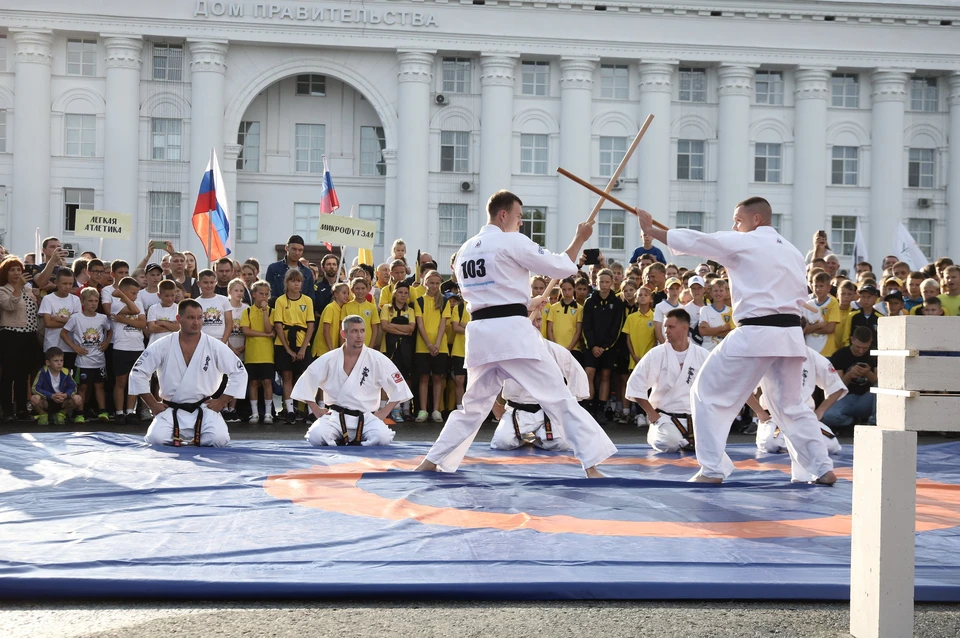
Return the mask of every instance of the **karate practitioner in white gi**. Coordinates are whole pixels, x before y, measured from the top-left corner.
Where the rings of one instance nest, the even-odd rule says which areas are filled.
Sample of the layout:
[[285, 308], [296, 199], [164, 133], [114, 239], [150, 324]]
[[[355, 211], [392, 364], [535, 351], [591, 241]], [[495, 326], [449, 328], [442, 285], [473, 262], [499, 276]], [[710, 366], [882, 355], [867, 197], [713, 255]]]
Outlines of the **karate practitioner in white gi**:
[[[163, 337], [146, 348], [130, 372], [128, 386], [130, 395], [139, 395], [155, 415], [145, 436], [146, 442], [155, 445], [179, 445], [190, 442], [203, 446], [224, 447], [230, 440], [227, 426], [220, 413], [231, 400], [244, 395], [247, 384], [247, 372], [241, 361], [226, 344], [202, 333], [203, 309], [197, 301], [186, 298], [178, 306], [179, 332]], [[160, 403], [155, 399], [150, 390], [150, 379], [154, 372], [158, 374]], [[225, 374], [228, 382], [220, 396], [212, 398], [219, 390]]]
[[[364, 319], [358, 315], [348, 315], [341, 323], [342, 345], [316, 359], [304, 372], [294, 387], [291, 395], [294, 400], [305, 402], [318, 418], [307, 431], [305, 438], [314, 446], [359, 445], [389, 445], [396, 434], [383, 421], [398, 404], [413, 398], [410, 389], [392, 361], [379, 352], [364, 345], [366, 326]], [[322, 389], [326, 411], [320, 408], [316, 401], [317, 389]], [[388, 403], [380, 408], [381, 389], [387, 394]]]
[[[827, 409], [848, 393], [847, 388], [829, 360], [808, 346], [803, 371], [801, 396], [820, 421]], [[761, 413], [756, 438], [757, 449], [772, 453], [780, 453], [788, 450], [790, 445], [775, 421], [766, 414]], [[842, 447], [833, 430], [821, 422], [820, 427], [829, 454], [833, 455], [841, 453]], [[812, 482], [817, 478], [793, 462], [792, 473], [792, 480], [796, 482]], [[816, 409], [812, 396], [816, 386], [824, 390], [825, 400]], [[768, 403], [765, 396], [761, 396], [759, 403], [761, 409], [768, 409]]]
[[462, 408], [451, 413], [438, 439], [417, 470], [453, 472], [457, 469], [490, 410], [506, 379], [512, 379], [529, 392], [550, 419], [556, 434], [567, 441], [589, 478], [604, 476], [594, 467], [617, 451], [611, 440], [568, 390], [560, 369], [541, 337], [528, 318], [530, 311], [540, 309], [546, 300], [539, 296], [531, 303], [529, 281], [531, 272], [559, 279], [573, 275], [583, 244], [592, 234], [593, 222], [579, 224], [576, 235], [564, 254], [552, 254], [518, 232], [522, 223], [522, 201], [509, 191], [498, 191], [487, 203], [488, 223], [458, 250], [454, 267], [472, 318], [466, 329], [466, 364], [468, 382]]
[[[516, 449], [527, 443], [544, 450], [563, 451], [571, 449], [569, 444], [554, 431], [553, 426], [534, 397], [513, 379], [505, 379], [501, 393], [504, 403], [497, 401], [493, 407], [493, 413], [499, 420], [499, 424], [491, 440], [491, 449], [508, 450]], [[556, 343], [544, 340], [545, 345], [560, 368], [569, 390], [576, 399], [581, 400], [588, 398], [590, 393], [587, 375], [582, 367], [566, 348]], [[532, 319], [533, 326], [540, 332], [542, 322], [541, 313], [535, 313]]]
[[816, 477], [818, 483], [833, 484], [836, 480], [817, 418], [801, 397], [802, 373], [806, 349], [801, 327], [800, 309], [807, 296], [803, 255], [771, 227], [772, 210], [768, 201], [759, 197], [752, 197], [738, 204], [733, 215], [733, 232], [703, 233], [687, 229], [662, 230], [654, 227], [652, 216], [644, 210], [637, 210], [641, 229], [667, 245], [674, 254], [699, 255], [723, 264], [729, 275], [734, 318], [738, 328], [727, 335], [711, 353], [694, 383], [691, 395], [697, 458], [702, 469], [690, 480], [698, 482], [720, 483], [734, 471], [733, 463], [724, 450], [732, 421], [759, 383], [769, 400], [773, 417], [791, 442], [791, 459]]
[[[672, 453], [684, 449], [693, 449], [695, 439], [691, 419], [690, 390], [696, 377], [709, 355], [707, 350], [691, 342], [689, 338], [690, 316], [685, 309], [673, 309], [666, 314], [663, 326], [666, 337], [666, 342], [653, 348], [640, 360], [628, 380], [626, 391], [627, 398], [637, 403], [644, 411], [650, 424], [647, 435], [647, 441], [656, 451]], [[647, 391], [653, 389], [648, 399]]]

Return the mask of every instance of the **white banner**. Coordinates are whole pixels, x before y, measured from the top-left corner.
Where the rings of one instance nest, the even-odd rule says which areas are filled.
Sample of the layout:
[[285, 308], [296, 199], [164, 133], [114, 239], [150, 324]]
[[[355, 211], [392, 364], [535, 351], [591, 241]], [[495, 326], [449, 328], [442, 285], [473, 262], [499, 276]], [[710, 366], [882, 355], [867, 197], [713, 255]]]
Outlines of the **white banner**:
[[81, 237], [92, 237], [112, 239], [130, 240], [132, 233], [132, 214], [88, 210], [76, 210], [74, 235]]
[[859, 217], [857, 217], [853, 257], [853, 263], [854, 271], [857, 263], [868, 261], [868, 258], [865, 238], [862, 231]]
[[321, 214], [316, 237], [318, 241], [341, 246], [370, 249], [374, 247], [377, 225], [376, 221], [360, 219], [329, 214]]
[[897, 234], [894, 247], [894, 253], [900, 261], [907, 262], [910, 266], [911, 270], [916, 271], [927, 265], [929, 261], [905, 226], [901, 221], [898, 225]]

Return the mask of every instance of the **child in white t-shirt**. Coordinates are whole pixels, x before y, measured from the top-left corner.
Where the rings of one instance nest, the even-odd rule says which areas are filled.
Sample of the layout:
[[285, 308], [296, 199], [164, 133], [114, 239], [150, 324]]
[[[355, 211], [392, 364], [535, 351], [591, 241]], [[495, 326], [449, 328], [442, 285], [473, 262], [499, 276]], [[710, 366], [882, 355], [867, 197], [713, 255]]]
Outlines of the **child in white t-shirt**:
[[106, 408], [104, 384], [106, 377], [106, 367], [105, 352], [110, 344], [112, 336], [112, 324], [106, 315], [99, 313], [100, 293], [94, 288], [85, 288], [80, 293], [82, 308], [81, 312], [71, 316], [61, 331], [61, 338], [76, 356], [78, 392], [83, 398], [84, 404], [89, 406], [89, 389], [93, 385], [98, 409], [97, 419], [102, 422], [110, 421]]
[[135, 409], [138, 397], [136, 394], [127, 396], [127, 382], [130, 371], [144, 349], [144, 335], [143, 331], [146, 327], [146, 314], [136, 297], [139, 292], [139, 286], [135, 279], [128, 277], [121, 280], [112, 294], [115, 299], [111, 305], [110, 316], [113, 323], [113, 365], [115, 381], [113, 391], [115, 412], [114, 417], [115, 423], [138, 424], [139, 420]]
[[666, 280], [664, 287], [667, 297], [655, 306], [654, 311], [654, 315], [655, 335], [659, 344], [664, 343], [666, 338], [663, 328], [664, 318], [669, 311], [680, 307], [679, 298], [682, 288], [682, 282], [674, 276]]
[[713, 282], [711, 292], [713, 300], [711, 304], [700, 309], [699, 331], [703, 339], [702, 347], [709, 351], [716, 347], [720, 342], [735, 326], [732, 317], [732, 310], [729, 305], [729, 290], [726, 280], [718, 279]]
[[216, 275], [212, 270], [204, 269], [198, 275], [198, 284], [201, 294], [196, 300], [201, 304], [203, 312], [203, 319], [202, 332], [227, 344], [232, 331], [233, 315], [229, 299], [214, 292], [217, 280]]

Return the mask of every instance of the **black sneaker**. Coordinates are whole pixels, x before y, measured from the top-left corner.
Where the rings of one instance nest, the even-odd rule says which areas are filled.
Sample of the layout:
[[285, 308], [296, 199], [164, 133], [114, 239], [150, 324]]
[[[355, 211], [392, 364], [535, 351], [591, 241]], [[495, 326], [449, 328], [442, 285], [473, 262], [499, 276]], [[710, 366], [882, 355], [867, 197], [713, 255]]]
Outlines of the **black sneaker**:
[[240, 422], [240, 417], [236, 410], [225, 410], [223, 415], [225, 422], [232, 423], [236, 423]]
[[309, 412], [306, 417], [305, 422], [305, 423], [309, 425], [313, 423], [317, 420], [317, 417], [311, 412]]
[[126, 413], [124, 419], [125, 424], [130, 425], [140, 425], [140, 419], [138, 415], [134, 412], [135, 413]]
[[296, 420], [296, 416], [294, 412], [290, 411], [286, 412], [285, 420], [287, 424], [295, 424]]
[[125, 417], [122, 413], [120, 414], [114, 414], [113, 419], [115, 425], [121, 425], [125, 424]]

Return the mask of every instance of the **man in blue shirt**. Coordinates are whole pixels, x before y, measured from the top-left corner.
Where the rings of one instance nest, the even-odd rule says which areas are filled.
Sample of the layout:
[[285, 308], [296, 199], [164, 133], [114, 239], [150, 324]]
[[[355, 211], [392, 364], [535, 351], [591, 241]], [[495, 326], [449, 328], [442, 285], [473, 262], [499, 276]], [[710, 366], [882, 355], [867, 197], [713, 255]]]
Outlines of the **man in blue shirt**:
[[302, 293], [310, 297], [311, 301], [316, 301], [314, 297], [314, 279], [313, 274], [309, 267], [300, 263], [304, 250], [304, 239], [299, 235], [291, 235], [285, 247], [285, 258], [269, 265], [266, 272], [265, 279], [270, 285], [271, 291], [271, 304], [277, 298], [285, 294], [284, 283], [284, 278], [288, 270], [295, 267], [299, 269], [303, 277]]
[[644, 233], [641, 233], [642, 242], [642, 246], [636, 248], [630, 260], [630, 263], [636, 263], [642, 255], [647, 254], [653, 255], [656, 261], [663, 264], [667, 264], [663, 252], [658, 248], [653, 246], [653, 238]]

